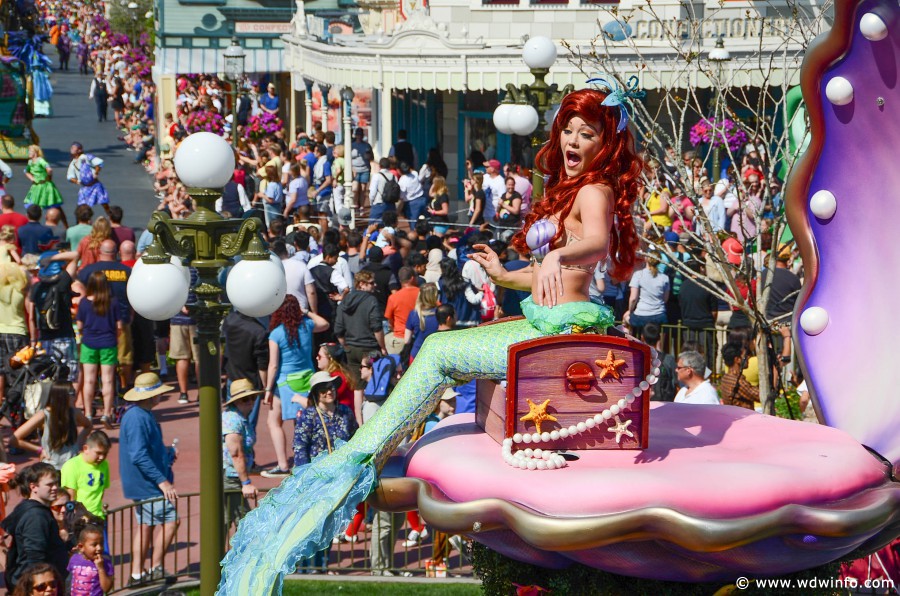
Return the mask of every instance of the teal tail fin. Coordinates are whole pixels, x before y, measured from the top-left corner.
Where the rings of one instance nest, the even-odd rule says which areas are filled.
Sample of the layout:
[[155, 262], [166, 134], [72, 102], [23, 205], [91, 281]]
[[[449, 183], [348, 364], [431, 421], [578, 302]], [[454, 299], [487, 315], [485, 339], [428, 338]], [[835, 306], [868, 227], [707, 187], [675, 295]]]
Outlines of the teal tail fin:
[[294, 469], [292, 474], [266, 496], [240, 523], [231, 541], [231, 548], [223, 560], [223, 574], [217, 593], [229, 596], [268, 596], [274, 593], [280, 594], [284, 575], [293, 572], [298, 561], [328, 547], [335, 536], [346, 528], [354, 515], [356, 506], [368, 496], [376, 483], [376, 469], [371, 455], [352, 451], [345, 445], [330, 455], [317, 458], [311, 463]]

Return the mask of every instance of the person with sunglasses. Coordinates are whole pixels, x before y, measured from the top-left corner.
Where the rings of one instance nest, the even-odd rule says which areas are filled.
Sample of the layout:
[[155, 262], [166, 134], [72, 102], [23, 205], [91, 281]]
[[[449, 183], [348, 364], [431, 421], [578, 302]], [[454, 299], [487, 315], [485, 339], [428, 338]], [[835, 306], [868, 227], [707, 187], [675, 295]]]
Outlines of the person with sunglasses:
[[44, 563], [38, 563], [24, 570], [16, 587], [11, 593], [14, 596], [56, 596], [61, 593], [61, 588], [63, 585], [63, 580], [57, 570], [51, 565]]
[[256, 440], [255, 426], [251, 424], [249, 418], [258, 397], [263, 391], [255, 389], [254, 384], [250, 379], [242, 378], [232, 382], [230, 388], [230, 396], [224, 404], [222, 419], [225, 522], [226, 531], [235, 524], [250, 510], [248, 499], [256, 499], [258, 492], [250, 477], [250, 472], [254, 464], [254, 447]]
[[19, 584], [29, 567], [39, 563], [48, 564], [62, 579], [67, 576], [68, 553], [72, 545], [65, 542], [60, 536], [59, 527], [50, 507], [59, 495], [60, 474], [51, 464], [42, 462], [21, 469], [11, 486], [17, 487], [24, 499], [0, 525], [3, 530], [12, 537], [12, 546], [8, 549], [5, 576], [7, 588], [11, 589]]

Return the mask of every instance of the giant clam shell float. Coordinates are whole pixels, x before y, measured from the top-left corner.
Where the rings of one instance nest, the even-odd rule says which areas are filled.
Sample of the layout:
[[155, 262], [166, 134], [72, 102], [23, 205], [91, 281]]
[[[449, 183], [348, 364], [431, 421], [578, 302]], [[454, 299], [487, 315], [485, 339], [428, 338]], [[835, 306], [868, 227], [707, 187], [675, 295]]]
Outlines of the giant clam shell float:
[[[682, 581], [733, 581], [739, 577], [770, 577], [816, 567], [839, 559], [856, 550], [873, 552], [900, 535], [900, 397], [900, 369], [891, 362], [900, 330], [900, 318], [892, 316], [900, 285], [889, 271], [900, 259], [893, 219], [884, 215], [894, 197], [884, 189], [900, 188], [900, 118], [891, 111], [900, 107], [900, 91], [893, 66], [900, 62], [900, 8], [895, 0], [836, 0], [833, 28], [809, 44], [800, 79], [811, 125], [811, 144], [794, 168], [786, 186], [787, 214], [804, 262], [807, 278], [794, 315], [794, 336], [820, 425], [780, 419], [729, 406], [704, 406], [675, 403], [655, 404], [649, 415], [649, 447], [644, 450], [584, 450], [564, 467], [537, 473], [508, 466], [497, 454], [497, 443], [479, 429], [472, 415], [451, 416], [388, 467], [370, 501], [387, 510], [417, 509], [430, 526], [449, 533], [463, 533], [512, 558], [550, 568], [562, 568], [577, 562], [608, 571], [641, 578]], [[539, 259], [556, 228], [537, 222], [525, 237], [529, 247]], [[860, 308], [859, 284], [866, 285], [866, 307]]]

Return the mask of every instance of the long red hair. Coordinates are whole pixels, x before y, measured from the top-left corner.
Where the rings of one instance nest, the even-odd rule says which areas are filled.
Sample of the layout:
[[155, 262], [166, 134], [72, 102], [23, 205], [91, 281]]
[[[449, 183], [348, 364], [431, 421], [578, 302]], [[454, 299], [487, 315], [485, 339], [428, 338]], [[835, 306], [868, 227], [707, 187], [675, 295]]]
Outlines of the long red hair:
[[[526, 232], [535, 221], [557, 214], [561, 224], [550, 244], [557, 244], [565, 233], [565, 220], [570, 213], [579, 190], [587, 184], [602, 184], [611, 188], [615, 199], [614, 210], [615, 220], [609, 243], [609, 253], [611, 261], [610, 274], [614, 280], [621, 281], [629, 279], [633, 270], [639, 241], [632, 217], [632, 206], [639, 193], [639, 179], [643, 165], [635, 150], [635, 142], [629, 128], [617, 133], [616, 129], [620, 114], [619, 108], [600, 105], [608, 94], [592, 89], [585, 89], [570, 93], [564, 98], [553, 124], [549, 139], [536, 156], [535, 163], [538, 170], [549, 175], [543, 199], [533, 205], [530, 213], [526, 216], [523, 228], [512, 238], [512, 244], [520, 254], [529, 252], [525, 239]], [[561, 132], [576, 115], [596, 127], [602, 149], [583, 174], [570, 178], [565, 174], [564, 155], [560, 143]]]

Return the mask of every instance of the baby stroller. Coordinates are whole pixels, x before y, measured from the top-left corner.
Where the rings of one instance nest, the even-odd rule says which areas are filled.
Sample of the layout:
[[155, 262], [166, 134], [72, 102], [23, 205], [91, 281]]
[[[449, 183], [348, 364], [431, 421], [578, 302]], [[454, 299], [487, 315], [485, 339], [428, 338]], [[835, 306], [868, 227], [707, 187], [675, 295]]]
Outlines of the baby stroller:
[[51, 355], [47, 353], [36, 353], [29, 361], [16, 368], [10, 367], [8, 363], [4, 363], [7, 372], [8, 384], [5, 401], [0, 406], [0, 417], [6, 417], [14, 430], [20, 426], [35, 413], [46, 405], [50, 389], [54, 381], [61, 379], [67, 379], [69, 374], [68, 367], [62, 364]]

